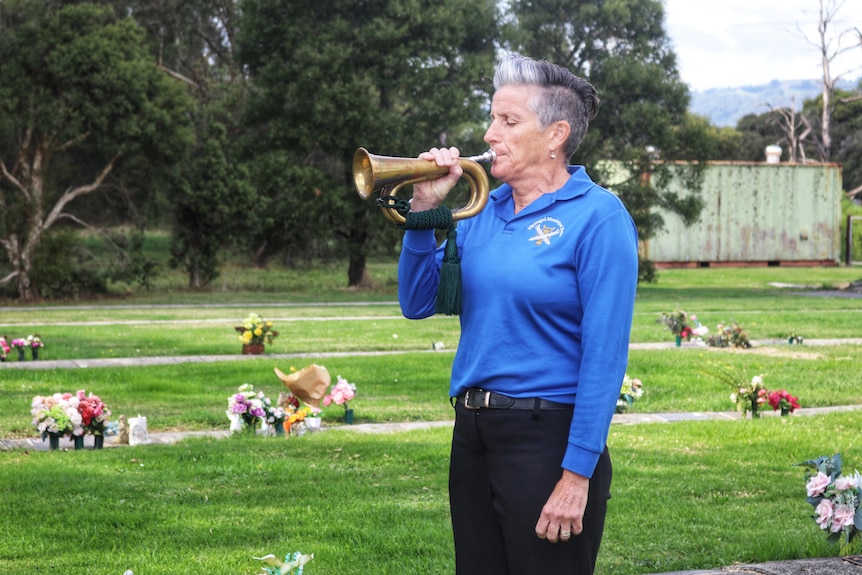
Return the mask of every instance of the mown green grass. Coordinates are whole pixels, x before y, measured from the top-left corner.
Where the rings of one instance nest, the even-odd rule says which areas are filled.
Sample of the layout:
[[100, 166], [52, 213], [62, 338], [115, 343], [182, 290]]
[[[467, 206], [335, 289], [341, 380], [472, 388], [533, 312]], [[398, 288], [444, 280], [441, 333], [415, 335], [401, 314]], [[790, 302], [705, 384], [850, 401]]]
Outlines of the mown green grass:
[[[0, 437], [31, 437], [35, 435], [28, 409], [33, 396], [84, 389], [100, 396], [116, 415], [146, 414], [152, 430], [213, 430], [226, 428], [227, 397], [246, 382], [275, 399], [285, 388], [272, 369], [300, 369], [313, 362], [326, 366], [333, 378], [340, 374], [358, 386], [358, 395], [351, 403], [358, 423], [451, 420], [452, 412], [447, 398], [452, 352], [426, 352], [390, 355], [263, 358], [212, 363], [196, 363], [130, 367], [34, 370], [4, 370], [0, 382]], [[730, 365], [750, 376], [762, 374], [769, 389], [785, 389], [799, 397], [804, 408], [862, 404], [857, 367], [862, 363], [862, 345], [810, 347], [802, 345], [743, 351], [689, 348], [658, 350], [632, 350], [628, 374], [644, 381], [645, 394], [632, 406], [635, 413], [732, 411], [736, 408], [729, 398], [732, 389], [708, 373], [717, 365]], [[343, 414], [342, 407], [332, 406], [324, 409], [324, 425], [338, 425]]]
[[[262, 572], [251, 556], [298, 551], [316, 554], [308, 575], [365, 572], [403, 575], [454, 572], [446, 490], [450, 430], [446, 428], [374, 436], [342, 429], [340, 406], [324, 410], [326, 431], [288, 440], [271, 438], [188, 439], [179, 444], [64, 452], [0, 451], [0, 575], [36, 572], [174, 574], [248, 575]], [[303, 283], [289, 271], [264, 279], [260, 272], [243, 270], [244, 282], [202, 294], [181, 289], [105, 302], [85, 310], [86, 302], [0, 308], [0, 332], [15, 336], [39, 332], [45, 340], [44, 359], [240, 354], [233, 327], [251, 310], [275, 320], [281, 335], [266, 356], [244, 360], [137, 367], [25, 370], [0, 368], [0, 438], [35, 437], [28, 409], [34, 395], [83, 389], [99, 394], [116, 414], [147, 414], [150, 431], [226, 429], [227, 396], [241, 384], [251, 383], [274, 397], [284, 388], [271, 369], [301, 368], [314, 361], [358, 384], [358, 395], [351, 403], [359, 423], [452, 420], [447, 394], [449, 370], [459, 334], [457, 317], [413, 322], [400, 318], [390, 279], [369, 293], [344, 289], [335, 270], [316, 271]], [[598, 575], [630, 575], [717, 567], [733, 564], [836, 555], [810, 517], [799, 461], [841, 451], [848, 467], [862, 468], [862, 411], [740, 421], [703, 421], [612, 426], [609, 440], [616, 472]], [[670, 341], [670, 335], [655, 319], [678, 306], [697, 315], [711, 329], [719, 320], [743, 323], [753, 339], [780, 340], [793, 330], [808, 338], [859, 337], [860, 300], [795, 294], [770, 282], [832, 286], [857, 279], [862, 273], [850, 268], [662, 270], [658, 283], [639, 288], [632, 342]], [[730, 389], [706, 373], [713, 362], [729, 363], [749, 375], [765, 374], [766, 386], [798, 394], [804, 407], [862, 404], [858, 373], [862, 346], [775, 345], [742, 351], [690, 347], [631, 351], [629, 374], [642, 379], [647, 393], [633, 405], [636, 413], [731, 411]], [[355, 355], [357, 351], [397, 351], [401, 354]], [[444, 352], [429, 352], [434, 341], [444, 343]], [[392, 265], [384, 265], [380, 277], [391, 277]]]
[[[287, 440], [271, 438], [190, 439], [173, 446], [151, 445], [91, 452], [0, 452], [0, 480], [5, 492], [0, 502], [0, 574], [58, 572], [114, 575], [128, 569], [149, 575], [250, 575], [261, 571], [253, 556], [298, 551], [316, 554], [306, 573], [328, 575], [348, 572], [397, 574], [453, 573], [452, 548], [446, 491], [449, 432], [448, 428], [377, 435], [332, 430]], [[847, 465], [858, 465], [862, 452], [858, 432], [862, 415], [858, 412], [821, 416], [612, 426], [610, 440], [615, 479], [598, 574], [626, 575], [718, 567], [733, 564], [835, 555], [814, 523], [805, 498], [803, 470], [794, 463], [841, 450]]]

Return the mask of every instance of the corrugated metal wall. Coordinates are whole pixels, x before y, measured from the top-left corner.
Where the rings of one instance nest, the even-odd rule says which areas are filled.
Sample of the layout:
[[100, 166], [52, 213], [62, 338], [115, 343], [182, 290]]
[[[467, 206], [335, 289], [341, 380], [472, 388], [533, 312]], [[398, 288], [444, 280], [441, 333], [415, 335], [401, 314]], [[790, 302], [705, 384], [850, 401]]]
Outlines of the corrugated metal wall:
[[732, 163], [715, 162], [707, 165], [702, 193], [706, 204], [698, 223], [686, 228], [678, 216], [662, 211], [667, 229], [642, 245], [643, 255], [657, 264], [680, 265], [705, 265], [710, 263], [799, 265], [804, 264], [833, 265], [839, 261], [841, 252], [840, 228], [842, 183], [840, 166], [836, 164], [802, 165], [798, 164]]

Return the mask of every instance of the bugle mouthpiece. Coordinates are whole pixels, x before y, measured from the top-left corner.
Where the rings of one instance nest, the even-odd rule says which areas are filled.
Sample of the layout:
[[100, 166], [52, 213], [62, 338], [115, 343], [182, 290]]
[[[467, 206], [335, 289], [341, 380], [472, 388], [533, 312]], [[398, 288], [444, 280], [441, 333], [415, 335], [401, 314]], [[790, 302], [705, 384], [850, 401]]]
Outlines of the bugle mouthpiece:
[[489, 149], [484, 153], [480, 155], [472, 156], [465, 158], [466, 159], [477, 162], [484, 162], [493, 163], [495, 160], [496, 154], [493, 150]]

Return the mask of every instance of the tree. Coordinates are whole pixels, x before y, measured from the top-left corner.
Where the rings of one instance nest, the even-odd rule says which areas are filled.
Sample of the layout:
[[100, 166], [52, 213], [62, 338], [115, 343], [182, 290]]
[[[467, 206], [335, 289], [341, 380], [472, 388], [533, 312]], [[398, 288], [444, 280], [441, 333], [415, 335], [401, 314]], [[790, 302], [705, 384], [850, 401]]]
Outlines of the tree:
[[38, 296], [38, 287], [31, 284], [32, 256], [46, 231], [64, 219], [87, 227], [88, 223], [70, 210], [73, 202], [100, 189], [129, 162], [144, 159], [150, 166], [169, 165], [182, 156], [185, 146], [188, 103], [182, 90], [152, 64], [143, 47], [143, 31], [129, 18], [116, 18], [110, 8], [84, 4], [57, 8], [50, 2], [7, 0], [0, 4], [0, 123], [0, 240], [12, 269], [0, 282], [16, 281], [19, 297], [26, 301]]
[[189, 287], [196, 289], [206, 286], [218, 276], [220, 249], [231, 240], [254, 229], [254, 217], [249, 217], [250, 207], [255, 205], [255, 193], [250, 184], [243, 165], [231, 162], [225, 126], [216, 119], [205, 115], [203, 109], [204, 117], [198, 120], [196, 143], [182, 171], [174, 198], [176, 220], [173, 227], [173, 239], [171, 247], [171, 265], [184, 267], [189, 277]]
[[[588, 79], [597, 87], [601, 100], [600, 111], [575, 159], [603, 178], [599, 160], [618, 160], [629, 174], [621, 179], [616, 171], [613, 187], [632, 213], [642, 240], [650, 238], [662, 228], [663, 220], [654, 208], [661, 207], [679, 214], [688, 223], [696, 222], [703, 205], [699, 193], [702, 176], [702, 162], [709, 158], [708, 125], [688, 120], [686, 114], [690, 97], [678, 74], [675, 57], [664, 29], [664, 12], [661, 0], [619, 0], [614, 2], [575, 0], [513, 0], [510, 20], [506, 26], [505, 43], [511, 49], [567, 67], [574, 73]], [[681, 196], [671, 192], [668, 185], [674, 177], [681, 177], [692, 194]], [[671, 167], [671, 160], [692, 160], [688, 166]], [[651, 268], [645, 263], [642, 278], [649, 277]]]
[[846, 29], [835, 34], [831, 29], [832, 23], [846, 0], [819, 0], [818, 27], [818, 33], [816, 41], [805, 38], [820, 51], [822, 75], [822, 85], [819, 132], [819, 137], [814, 137], [813, 132], [810, 140], [817, 148], [821, 161], [826, 162], [831, 161], [833, 141], [832, 134], [832, 116], [835, 109], [834, 99], [835, 83], [847, 72], [834, 73], [832, 66], [839, 56], [857, 48], [855, 39], [860, 34], [857, 28]]
[[[360, 3], [349, 0], [247, 0], [243, 5], [243, 17], [239, 36], [241, 57], [259, 91], [250, 102], [248, 124], [260, 145], [284, 151], [299, 164], [327, 177], [319, 200], [329, 212], [331, 224], [346, 243], [349, 252], [348, 285], [362, 285], [366, 279], [365, 262], [372, 240], [385, 223], [371, 202], [362, 202], [354, 191], [351, 164], [354, 150], [361, 145], [375, 153], [410, 157], [432, 145], [460, 143], [459, 127], [480, 121], [487, 112], [488, 74], [493, 65], [497, 18], [494, 0], [418, 0], [382, 0]], [[284, 189], [287, 198], [298, 194]]]

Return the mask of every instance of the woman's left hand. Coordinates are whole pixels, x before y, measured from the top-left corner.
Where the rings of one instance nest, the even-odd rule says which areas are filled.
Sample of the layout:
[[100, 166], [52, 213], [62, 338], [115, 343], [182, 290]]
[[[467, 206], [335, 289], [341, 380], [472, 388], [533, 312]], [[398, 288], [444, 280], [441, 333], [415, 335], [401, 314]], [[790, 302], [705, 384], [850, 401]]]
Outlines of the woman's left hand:
[[563, 470], [563, 475], [556, 485], [554, 490], [543, 508], [536, 526], [536, 535], [553, 543], [567, 541], [574, 535], [580, 534], [583, 530], [583, 518], [587, 503], [590, 479], [567, 470]]

